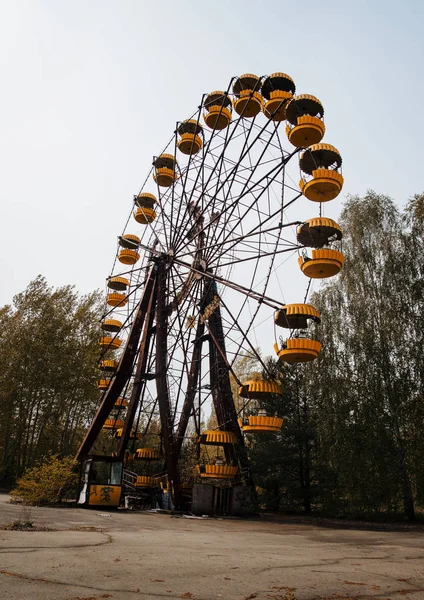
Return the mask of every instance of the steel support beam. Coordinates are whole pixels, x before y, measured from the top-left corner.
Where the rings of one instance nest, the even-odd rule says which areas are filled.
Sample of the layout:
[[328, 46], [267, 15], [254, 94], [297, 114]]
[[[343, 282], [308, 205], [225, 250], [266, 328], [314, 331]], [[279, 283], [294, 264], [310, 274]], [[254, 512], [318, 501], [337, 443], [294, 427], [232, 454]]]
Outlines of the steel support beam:
[[159, 408], [162, 430], [162, 437], [165, 454], [168, 476], [171, 486], [175, 508], [179, 510], [183, 508], [183, 497], [178, 465], [178, 456], [175, 451], [175, 447], [172, 423], [172, 418], [167, 376], [167, 347], [168, 311], [166, 303], [168, 294], [167, 289], [167, 265], [165, 260], [158, 262], [158, 277], [156, 311], [156, 382]]
[[177, 435], [175, 442], [175, 452], [179, 457], [190, 417], [194, 409], [194, 402], [197, 389], [200, 369], [201, 355], [204, 332], [205, 326], [203, 321], [199, 319], [197, 327], [196, 334], [187, 385], [187, 389], [178, 426]]
[[[237, 443], [234, 448], [230, 446], [224, 448], [227, 460], [236, 458], [240, 468], [240, 474], [244, 483], [253, 487], [254, 483], [251, 475], [249, 462], [243, 436], [237, 421], [237, 412], [235, 408], [230, 379], [230, 371], [228, 361], [226, 360], [225, 339], [219, 304], [208, 319], [209, 329], [211, 335], [210, 342], [211, 383], [212, 389], [212, 395], [219, 426], [222, 429], [234, 433], [237, 439]], [[215, 281], [210, 288], [212, 298], [217, 292]]]
[[126, 384], [131, 375], [134, 361], [149, 302], [156, 277], [156, 264], [150, 270], [146, 279], [144, 293], [139, 303], [127, 341], [117, 368], [110, 385], [103, 397], [101, 404], [76, 455], [76, 460], [80, 460], [88, 455], [104, 424]]
[[156, 290], [156, 280], [152, 288], [143, 329], [142, 338], [135, 372], [133, 385], [122, 434], [118, 451], [118, 456], [120, 460], [124, 459], [125, 452], [132, 428], [142, 390], [145, 384], [146, 379], [145, 374], [148, 361], [149, 351], [152, 334], [152, 330], [155, 314]]

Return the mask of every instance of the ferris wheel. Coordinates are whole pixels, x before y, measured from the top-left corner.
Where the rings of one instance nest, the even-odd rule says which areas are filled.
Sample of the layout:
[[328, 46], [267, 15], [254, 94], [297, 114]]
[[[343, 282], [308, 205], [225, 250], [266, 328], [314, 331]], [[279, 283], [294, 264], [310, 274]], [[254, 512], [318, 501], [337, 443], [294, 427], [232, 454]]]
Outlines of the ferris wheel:
[[[119, 238], [112, 272], [107, 281], [106, 305], [102, 327], [99, 388], [101, 392], [100, 406], [76, 457], [103, 457], [119, 480], [119, 464], [138, 465], [133, 486], [150, 490], [160, 485], [171, 491], [175, 507], [184, 507], [184, 489], [189, 483], [181, 476], [180, 457], [185, 445], [194, 439], [204, 450], [189, 480], [253, 485], [244, 436], [281, 430], [282, 415], [267, 415], [262, 404], [267, 397], [281, 395], [280, 385], [266, 376], [242, 382], [236, 371], [240, 355], [255, 358], [263, 374], [268, 372], [258, 347], [268, 354], [273, 347], [279, 359], [290, 364], [312, 361], [319, 356], [321, 345], [314, 330], [321, 316], [307, 301], [311, 280], [334, 276], [342, 269], [344, 258], [340, 248], [342, 233], [336, 221], [323, 216], [323, 204], [336, 198], [342, 189], [341, 156], [336, 148], [321, 141], [325, 132], [323, 105], [310, 94], [295, 95], [295, 82], [283, 72], [260, 77], [249, 73], [232, 79], [226, 89], [204, 95], [197, 111], [177, 124], [169, 144], [156, 156], [142, 188], [134, 198], [128, 222]], [[298, 283], [283, 278], [287, 263], [298, 260]], [[284, 303], [282, 289], [299, 289], [305, 289], [295, 303]], [[215, 427], [205, 430], [205, 422], [212, 409]], [[106, 434], [109, 456], [98, 450]], [[87, 497], [91, 482], [87, 465], [85, 478]], [[110, 489], [115, 486], [108, 470]], [[241, 401], [234, 403], [234, 392]]]

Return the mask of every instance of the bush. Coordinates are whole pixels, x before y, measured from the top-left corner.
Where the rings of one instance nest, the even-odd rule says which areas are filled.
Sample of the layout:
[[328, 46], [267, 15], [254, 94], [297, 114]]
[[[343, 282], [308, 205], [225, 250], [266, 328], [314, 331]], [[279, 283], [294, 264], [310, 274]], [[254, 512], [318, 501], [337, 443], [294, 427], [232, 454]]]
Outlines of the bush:
[[71, 493], [74, 493], [77, 485], [78, 476], [75, 470], [75, 465], [73, 459], [69, 457], [63, 458], [49, 454], [43, 462], [36, 466], [26, 470], [22, 478], [18, 480], [16, 489], [11, 492], [12, 497], [20, 500], [29, 505], [48, 505], [60, 503], [64, 498], [69, 497]]

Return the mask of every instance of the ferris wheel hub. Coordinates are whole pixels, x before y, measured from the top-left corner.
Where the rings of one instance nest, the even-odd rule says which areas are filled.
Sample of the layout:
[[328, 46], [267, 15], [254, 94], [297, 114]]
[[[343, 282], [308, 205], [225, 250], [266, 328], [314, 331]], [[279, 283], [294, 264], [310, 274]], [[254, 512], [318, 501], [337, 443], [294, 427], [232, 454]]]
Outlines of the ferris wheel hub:
[[206, 273], [207, 269], [207, 264], [205, 260], [203, 259], [196, 259], [192, 264], [192, 268], [194, 272], [194, 276], [196, 279], [200, 279], [203, 277], [203, 273]]

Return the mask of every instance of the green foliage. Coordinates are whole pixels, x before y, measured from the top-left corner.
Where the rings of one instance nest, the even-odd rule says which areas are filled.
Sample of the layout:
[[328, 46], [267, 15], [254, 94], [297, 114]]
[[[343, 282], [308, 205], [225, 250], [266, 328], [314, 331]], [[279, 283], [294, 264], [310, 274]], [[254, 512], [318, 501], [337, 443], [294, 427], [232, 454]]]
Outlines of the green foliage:
[[[424, 448], [419, 423], [424, 423], [424, 366], [422, 352], [424, 308], [422, 290], [423, 280], [424, 246], [417, 243], [415, 216], [410, 212], [400, 213], [389, 198], [370, 192], [363, 198], [351, 197], [343, 210], [341, 222], [344, 233], [345, 267], [339, 279], [329, 283], [313, 300], [321, 311], [323, 324], [321, 331], [324, 347], [314, 379], [317, 408], [327, 418], [319, 420], [317, 436], [323, 450], [322, 459], [337, 475], [337, 488], [343, 510], [351, 513], [396, 512], [402, 510], [407, 517], [414, 518], [414, 498], [422, 497]], [[331, 495], [331, 490], [323, 490], [324, 497]]]
[[[321, 312], [322, 321], [317, 333], [323, 346], [320, 358], [309, 365], [281, 367], [273, 359], [267, 366], [282, 379], [285, 392], [278, 414], [287, 416], [281, 433], [269, 439], [252, 436], [249, 448], [256, 477], [265, 508], [316, 510], [335, 516], [376, 516], [382, 514], [403, 513], [406, 518], [414, 519], [415, 507], [424, 505], [424, 439], [421, 432], [424, 419], [424, 355], [422, 351], [424, 339], [424, 194], [414, 196], [404, 212], [399, 211], [391, 199], [369, 191], [363, 198], [351, 196], [345, 205], [340, 222], [344, 234], [343, 246], [346, 262], [341, 275], [326, 282], [310, 300]], [[273, 412], [276, 406], [271, 403], [267, 408]]]
[[196, 464], [199, 464], [199, 458], [200, 451], [199, 445], [195, 436], [191, 437], [193, 438], [187, 440], [187, 442], [183, 445], [182, 450], [180, 464], [180, 473], [181, 481], [186, 484], [192, 482], [195, 475]]
[[14, 297], [13, 306], [6, 306], [0, 309], [0, 342], [2, 367], [0, 374], [0, 486], [12, 486], [22, 473], [50, 451], [63, 455], [74, 454], [97, 405], [98, 393], [95, 383], [97, 374], [96, 363], [99, 351], [97, 341], [100, 334], [101, 297], [97, 292], [80, 297], [70, 285], [55, 290], [49, 287], [44, 278], [39, 277], [32, 281], [24, 292]]
[[409, 200], [406, 210], [406, 214], [409, 224], [415, 229], [422, 228], [424, 225], [424, 193], [420, 194], [416, 194], [413, 198]]
[[50, 505], [59, 503], [65, 498], [75, 493], [78, 477], [73, 459], [69, 457], [61, 458], [59, 456], [49, 454], [42, 463], [26, 470], [22, 478], [18, 480], [16, 489], [11, 492], [11, 496], [22, 501], [28, 505]]
[[312, 510], [315, 491], [315, 468], [316, 460], [315, 437], [315, 421], [310, 409], [309, 397], [305, 389], [310, 371], [310, 367], [300, 366], [287, 367], [272, 358], [265, 360], [266, 368], [262, 377], [280, 380], [283, 390], [283, 397], [267, 398], [264, 407], [268, 414], [277, 414], [285, 418], [281, 432], [274, 434], [258, 434], [249, 436], [249, 451], [254, 477], [259, 487], [259, 501], [266, 510], [304, 511], [308, 513]]

